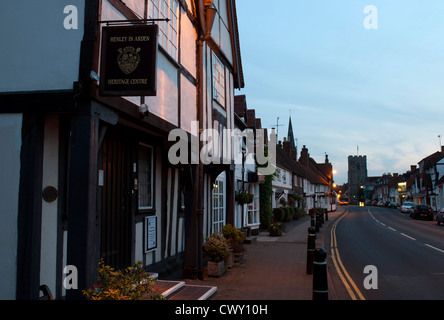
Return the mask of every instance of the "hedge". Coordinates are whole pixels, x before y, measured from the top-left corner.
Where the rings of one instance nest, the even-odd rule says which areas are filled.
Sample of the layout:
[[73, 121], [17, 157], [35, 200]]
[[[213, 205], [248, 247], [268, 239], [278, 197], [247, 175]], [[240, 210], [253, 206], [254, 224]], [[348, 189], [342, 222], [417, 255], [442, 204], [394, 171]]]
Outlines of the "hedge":
[[296, 220], [304, 216], [303, 210], [298, 209], [300, 208], [292, 207], [285, 207], [283, 208], [274, 208], [272, 212], [274, 221], [283, 222], [289, 222], [292, 220]]

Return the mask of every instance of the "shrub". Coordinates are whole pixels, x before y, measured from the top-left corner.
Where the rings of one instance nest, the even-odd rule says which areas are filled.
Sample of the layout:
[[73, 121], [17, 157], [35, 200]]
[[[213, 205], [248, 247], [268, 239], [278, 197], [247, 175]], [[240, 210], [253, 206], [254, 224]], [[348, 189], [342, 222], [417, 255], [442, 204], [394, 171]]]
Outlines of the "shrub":
[[204, 245], [204, 249], [205, 251], [213, 262], [220, 262], [227, 258], [229, 254], [229, 249], [230, 249], [226, 238], [219, 232], [217, 232], [208, 237], [207, 241]]
[[281, 208], [274, 208], [273, 211], [273, 220], [278, 221], [283, 221], [283, 219], [285, 215], [285, 213], [283, 209]]
[[282, 223], [280, 222], [275, 221], [270, 225], [269, 230], [270, 236], [280, 236], [282, 235], [283, 227]]
[[244, 241], [245, 237], [245, 233], [241, 231], [231, 224], [226, 224], [222, 229], [222, 233], [224, 237], [228, 240], [232, 239], [231, 240], [231, 243], [242, 244]]
[[164, 298], [155, 286], [155, 282], [151, 279], [149, 274], [144, 270], [140, 261], [122, 271], [117, 271], [112, 267], [105, 265], [105, 264], [102, 258], [99, 263], [98, 271], [97, 284], [90, 288], [81, 292], [89, 299], [94, 300], [163, 300]]
[[252, 203], [254, 199], [254, 195], [246, 192], [244, 191], [242, 191], [235, 194], [235, 201], [239, 203], [240, 205]]
[[296, 208], [294, 207], [290, 207], [291, 216], [293, 220], [297, 220], [299, 218], [297, 214]]
[[290, 207], [286, 207], [285, 209], [284, 207], [285, 215], [283, 222], [290, 222], [293, 218], [292, 212]]

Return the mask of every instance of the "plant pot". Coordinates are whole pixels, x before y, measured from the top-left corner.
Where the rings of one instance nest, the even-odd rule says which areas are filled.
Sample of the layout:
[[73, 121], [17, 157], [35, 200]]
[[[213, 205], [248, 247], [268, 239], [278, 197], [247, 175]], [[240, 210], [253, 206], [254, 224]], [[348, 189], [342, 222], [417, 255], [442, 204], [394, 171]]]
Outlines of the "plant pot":
[[233, 268], [234, 264], [234, 254], [232, 249], [230, 249], [229, 252], [229, 254], [226, 260], [226, 264], [228, 269]]
[[282, 230], [280, 229], [271, 229], [269, 235], [272, 236], [282, 236]]
[[241, 253], [236, 253], [232, 254], [234, 255], [234, 263], [239, 264], [243, 262], [244, 258], [244, 252], [239, 252]]
[[219, 277], [223, 275], [225, 273], [226, 269], [225, 265], [225, 261], [217, 262], [213, 262], [209, 261], [207, 265], [207, 272], [208, 276]]

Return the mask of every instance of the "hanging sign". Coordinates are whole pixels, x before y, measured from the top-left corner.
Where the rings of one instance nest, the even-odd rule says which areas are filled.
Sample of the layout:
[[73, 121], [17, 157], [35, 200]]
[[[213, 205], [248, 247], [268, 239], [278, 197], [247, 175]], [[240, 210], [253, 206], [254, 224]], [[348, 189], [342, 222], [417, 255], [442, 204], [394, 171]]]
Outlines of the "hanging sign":
[[103, 27], [102, 32], [101, 62], [100, 79], [100, 94], [104, 96], [156, 96], [157, 45], [158, 25], [139, 25], [137, 26], [121, 26]]

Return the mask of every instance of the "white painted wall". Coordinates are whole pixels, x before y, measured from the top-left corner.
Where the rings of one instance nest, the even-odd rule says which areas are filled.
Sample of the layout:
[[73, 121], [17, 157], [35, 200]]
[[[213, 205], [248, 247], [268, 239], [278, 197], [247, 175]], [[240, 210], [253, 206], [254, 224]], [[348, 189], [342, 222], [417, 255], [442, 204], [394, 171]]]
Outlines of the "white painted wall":
[[[0, 68], [2, 75], [0, 79], [0, 92], [30, 91], [45, 90], [65, 90], [73, 88], [73, 82], [78, 80], [80, 51], [80, 46], [83, 35], [84, 5], [84, 0], [60, 0], [56, 1], [50, 0], [22, 0], [18, 1], [3, 1], [0, 13], [0, 37], [2, 41], [0, 48]], [[69, 15], [63, 13], [66, 5], [73, 5], [77, 8], [78, 18], [78, 29], [64, 29], [64, 19]]]
[[0, 216], [1, 220], [0, 229], [0, 255], [1, 259], [0, 268], [0, 274], [2, 278], [0, 288], [0, 299], [4, 299], [11, 300], [16, 298], [17, 258], [18, 228], [18, 215], [20, 168], [20, 156], [22, 140], [21, 141], [22, 118], [22, 114], [0, 114], [0, 149], [7, 152], [0, 152], [0, 159], [0, 192], [2, 199], [0, 209]]
[[[52, 202], [47, 202], [42, 199], [42, 215], [41, 238], [41, 259], [40, 284], [47, 284], [52, 293], [56, 293], [56, 277], [57, 255], [57, 242], [58, 220], [58, 199]], [[59, 190], [58, 178], [59, 150], [59, 122], [58, 115], [47, 115], [45, 120], [44, 135], [43, 166], [43, 172], [42, 191], [45, 187], [52, 186]]]

